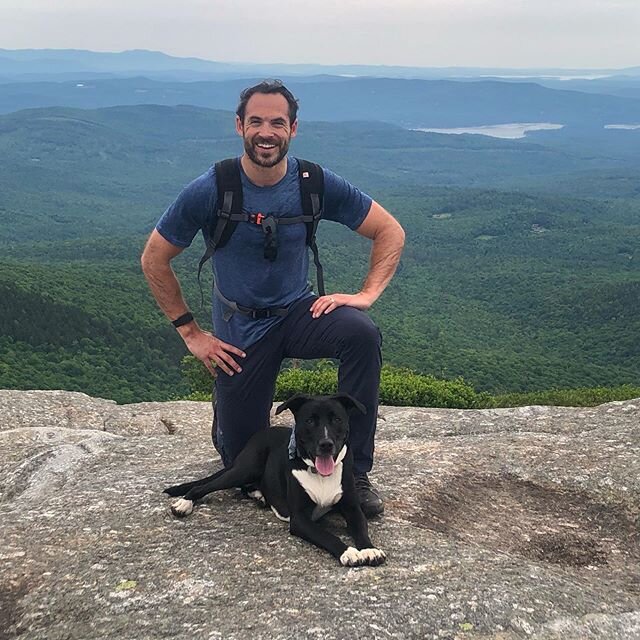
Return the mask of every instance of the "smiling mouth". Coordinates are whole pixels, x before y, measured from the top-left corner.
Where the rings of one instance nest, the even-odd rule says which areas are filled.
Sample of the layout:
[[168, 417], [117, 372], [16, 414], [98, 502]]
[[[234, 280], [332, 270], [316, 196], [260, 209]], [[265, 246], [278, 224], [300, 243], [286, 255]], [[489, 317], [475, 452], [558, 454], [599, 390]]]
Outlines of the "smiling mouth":
[[269, 151], [274, 149], [278, 146], [276, 144], [268, 143], [257, 143], [254, 145], [260, 149]]

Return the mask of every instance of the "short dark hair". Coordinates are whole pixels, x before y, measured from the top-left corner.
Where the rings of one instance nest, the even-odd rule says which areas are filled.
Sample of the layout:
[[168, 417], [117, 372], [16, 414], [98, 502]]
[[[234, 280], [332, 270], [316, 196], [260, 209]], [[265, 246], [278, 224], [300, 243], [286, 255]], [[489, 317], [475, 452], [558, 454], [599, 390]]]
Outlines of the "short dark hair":
[[244, 89], [240, 95], [240, 100], [235, 114], [244, 122], [246, 106], [250, 98], [256, 93], [267, 94], [280, 94], [286, 99], [289, 107], [289, 115], [290, 123], [292, 123], [297, 119], [298, 101], [281, 80], [267, 79], [254, 86]]

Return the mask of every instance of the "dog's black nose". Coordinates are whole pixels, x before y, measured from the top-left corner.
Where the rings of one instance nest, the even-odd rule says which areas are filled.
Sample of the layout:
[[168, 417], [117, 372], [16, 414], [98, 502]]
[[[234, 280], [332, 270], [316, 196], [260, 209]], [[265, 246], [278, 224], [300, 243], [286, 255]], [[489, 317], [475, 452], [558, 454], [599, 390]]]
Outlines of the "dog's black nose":
[[333, 454], [335, 449], [334, 442], [330, 439], [326, 438], [319, 441], [318, 446], [318, 450], [320, 454], [326, 455]]

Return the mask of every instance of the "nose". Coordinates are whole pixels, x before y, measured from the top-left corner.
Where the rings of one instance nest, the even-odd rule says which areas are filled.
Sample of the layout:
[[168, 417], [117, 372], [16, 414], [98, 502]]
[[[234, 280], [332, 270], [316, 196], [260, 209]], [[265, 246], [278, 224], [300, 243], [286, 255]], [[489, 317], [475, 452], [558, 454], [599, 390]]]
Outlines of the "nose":
[[325, 438], [320, 440], [318, 444], [318, 450], [320, 454], [325, 455], [331, 455], [335, 452], [335, 447], [334, 443], [331, 439]]
[[262, 122], [259, 127], [257, 132], [259, 136], [268, 137], [274, 135], [276, 130], [269, 122]]

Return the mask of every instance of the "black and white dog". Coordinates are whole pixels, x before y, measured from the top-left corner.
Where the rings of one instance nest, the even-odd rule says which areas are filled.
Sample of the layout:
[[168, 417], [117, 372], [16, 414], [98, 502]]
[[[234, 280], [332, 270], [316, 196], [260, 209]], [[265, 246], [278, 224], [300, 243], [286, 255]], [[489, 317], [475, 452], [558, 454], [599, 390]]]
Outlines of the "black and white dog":
[[[167, 488], [164, 492], [172, 496], [184, 496], [170, 507], [175, 516], [184, 517], [192, 512], [194, 502], [214, 491], [236, 487], [258, 486], [250, 495], [271, 507], [277, 517], [289, 522], [290, 533], [300, 537], [332, 553], [343, 566], [380, 565], [387, 558], [383, 551], [373, 546], [368, 534], [367, 521], [361, 509], [356, 491], [353, 472], [353, 456], [348, 446], [349, 426], [349, 414], [358, 411], [365, 413], [364, 406], [349, 395], [317, 396], [297, 394], [277, 408], [276, 414], [290, 408], [295, 418], [295, 429], [273, 427], [260, 431], [253, 436], [231, 466], [201, 480]], [[356, 546], [348, 546], [341, 539], [325, 530], [316, 520], [332, 508], [336, 507], [343, 514]]]

